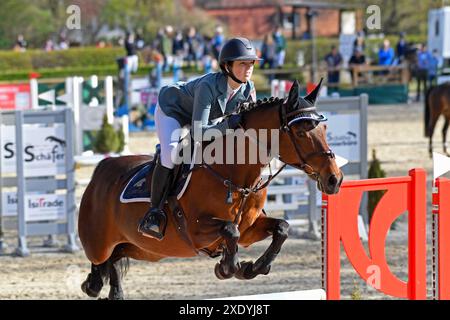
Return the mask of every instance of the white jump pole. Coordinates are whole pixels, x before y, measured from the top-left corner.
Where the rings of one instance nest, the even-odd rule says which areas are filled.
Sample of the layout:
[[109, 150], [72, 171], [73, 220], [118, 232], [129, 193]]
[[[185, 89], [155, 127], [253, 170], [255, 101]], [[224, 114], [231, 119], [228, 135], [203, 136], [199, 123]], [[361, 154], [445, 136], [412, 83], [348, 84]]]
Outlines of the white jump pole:
[[80, 123], [80, 114], [82, 99], [82, 94], [81, 85], [84, 79], [80, 77], [73, 77], [72, 84], [73, 85], [72, 90], [73, 100], [72, 98], [73, 104], [74, 119], [75, 129], [75, 155], [81, 155], [83, 152], [83, 134]]
[[122, 125], [121, 125], [123, 133], [124, 133], [124, 148], [122, 152], [123, 155], [128, 155], [132, 154], [129, 148], [129, 117], [128, 115], [124, 115], [121, 117], [122, 121]]
[[109, 124], [113, 124], [114, 122], [114, 102], [113, 98], [114, 94], [113, 89], [113, 77], [108, 75], [105, 79], [105, 91], [106, 101], [105, 99], [106, 110], [107, 120]]
[[30, 88], [31, 104], [31, 108], [35, 110], [39, 108], [38, 93], [38, 83], [36, 79], [31, 79], [30, 82]]
[[224, 298], [210, 299], [213, 300], [326, 300], [326, 292], [322, 289], [315, 289], [313, 290], [308, 290], [285, 292], [273, 293], [254, 295], [247, 295], [231, 297]]

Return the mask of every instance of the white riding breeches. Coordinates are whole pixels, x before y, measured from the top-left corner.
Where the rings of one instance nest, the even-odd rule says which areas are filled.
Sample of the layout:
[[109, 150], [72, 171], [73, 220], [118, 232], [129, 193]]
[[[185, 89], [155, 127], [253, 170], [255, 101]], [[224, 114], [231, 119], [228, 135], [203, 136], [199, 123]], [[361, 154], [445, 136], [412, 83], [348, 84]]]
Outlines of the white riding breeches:
[[176, 149], [177, 149], [182, 132], [179, 122], [175, 119], [166, 115], [161, 109], [158, 104], [155, 110], [155, 123], [157, 135], [159, 139], [160, 143], [161, 151], [161, 162], [162, 166], [170, 169], [174, 169], [175, 158], [177, 155]]

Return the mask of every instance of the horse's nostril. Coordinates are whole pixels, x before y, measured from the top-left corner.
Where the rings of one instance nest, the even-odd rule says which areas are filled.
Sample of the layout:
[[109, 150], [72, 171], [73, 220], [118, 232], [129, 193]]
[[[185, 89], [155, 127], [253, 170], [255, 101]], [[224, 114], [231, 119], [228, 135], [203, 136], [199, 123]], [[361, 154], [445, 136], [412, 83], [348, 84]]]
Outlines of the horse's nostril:
[[336, 185], [338, 181], [337, 177], [335, 176], [337, 175], [332, 174], [329, 178], [328, 182], [329, 186], [336, 186]]

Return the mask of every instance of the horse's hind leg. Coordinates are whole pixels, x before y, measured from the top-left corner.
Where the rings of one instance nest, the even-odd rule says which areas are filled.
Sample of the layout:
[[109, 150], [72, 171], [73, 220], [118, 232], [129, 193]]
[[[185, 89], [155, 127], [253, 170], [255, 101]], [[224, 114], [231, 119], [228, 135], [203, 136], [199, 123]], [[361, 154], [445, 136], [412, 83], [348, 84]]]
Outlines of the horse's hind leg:
[[108, 260], [109, 264], [109, 279], [110, 289], [108, 299], [113, 300], [123, 300], [124, 296], [121, 284], [121, 280], [127, 271], [129, 266], [129, 258], [127, 257], [125, 248], [128, 246], [125, 244], [121, 244], [116, 246], [111, 256]]
[[447, 149], [446, 138], [449, 125], [449, 119], [447, 118], [445, 118], [445, 122], [442, 130], [443, 144], [443, 152], [448, 156], [450, 156], [450, 155], [447, 151]]
[[431, 118], [431, 120], [429, 128], [429, 154], [431, 158], [432, 156], [433, 149], [432, 142], [434, 130], [438, 119], [438, 116], [435, 116]]
[[236, 272], [235, 277], [242, 280], [251, 279], [260, 274], [268, 274], [270, 270], [272, 262], [274, 261], [288, 235], [289, 224], [285, 220], [266, 217], [267, 216], [260, 216], [250, 228], [245, 231], [241, 237], [240, 244], [247, 246], [255, 242], [265, 239], [272, 233], [272, 241], [270, 245], [259, 259], [255, 263], [251, 262], [242, 262], [240, 269]]
[[432, 142], [434, 131], [435, 128], [440, 115], [442, 111], [442, 107], [440, 106], [439, 99], [438, 101], [432, 93], [428, 98], [429, 106], [429, 120], [428, 125], [429, 147], [429, 154], [430, 158], [432, 157], [432, 153], [433, 149]]
[[223, 252], [223, 256], [221, 260], [215, 267], [215, 273], [217, 277], [221, 280], [231, 278], [236, 272], [240, 267], [237, 255], [238, 247], [237, 245], [240, 235], [237, 225], [231, 222], [225, 222], [223, 226], [220, 231], [220, 235], [225, 239], [226, 246]]
[[122, 273], [121, 266], [122, 262], [121, 259], [118, 260], [114, 262], [112, 262], [111, 261], [109, 277], [110, 275], [110, 289], [108, 297], [109, 300], [123, 300], [124, 298], [123, 292], [121, 284]]
[[109, 268], [108, 267], [108, 260], [104, 263], [97, 265], [91, 264], [91, 272], [81, 286], [81, 290], [89, 296], [94, 298], [98, 297], [100, 293], [104, 283], [103, 281], [108, 277]]

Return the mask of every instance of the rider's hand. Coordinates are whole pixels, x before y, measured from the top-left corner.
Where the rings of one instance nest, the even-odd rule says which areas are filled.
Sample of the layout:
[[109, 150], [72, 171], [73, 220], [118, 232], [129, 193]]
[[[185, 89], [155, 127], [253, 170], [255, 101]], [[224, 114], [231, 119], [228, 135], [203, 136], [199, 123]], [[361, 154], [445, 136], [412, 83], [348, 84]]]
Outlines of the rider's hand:
[[238, 114], [232, 114], [228, 119], [228, 125], [229, 129], [233, 129], [233, 130], [237, 128], [240, 124], [242, 120], [242, 115]]

